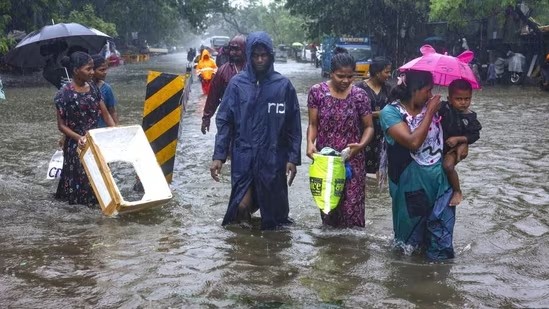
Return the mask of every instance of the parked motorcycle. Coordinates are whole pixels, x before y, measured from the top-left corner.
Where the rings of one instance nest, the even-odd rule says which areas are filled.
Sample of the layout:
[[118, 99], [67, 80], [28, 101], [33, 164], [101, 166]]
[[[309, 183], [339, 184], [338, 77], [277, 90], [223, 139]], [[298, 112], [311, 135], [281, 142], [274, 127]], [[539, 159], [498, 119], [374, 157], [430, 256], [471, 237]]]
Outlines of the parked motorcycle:
[[508, 53], [509, 60], [508, 67], [508, 71], [510, 75], [510, 80], [512, 84], [521, 84], [524, 79], [524, 74], [526, 63], [526, 58], [523, 54], [519, 53], [514, 53], [510, 51]]
[[509, 82], [514, 85], [520, 85], [524, 80], [524, 74], [526, 63], [526, 57], [520, 53], [515, 53], [510, 50], [507, 54], [507, 58], [499, 57], [496, 60], [494, 64], [495, 66], [496, 78], [501, 81], [505, 83]]

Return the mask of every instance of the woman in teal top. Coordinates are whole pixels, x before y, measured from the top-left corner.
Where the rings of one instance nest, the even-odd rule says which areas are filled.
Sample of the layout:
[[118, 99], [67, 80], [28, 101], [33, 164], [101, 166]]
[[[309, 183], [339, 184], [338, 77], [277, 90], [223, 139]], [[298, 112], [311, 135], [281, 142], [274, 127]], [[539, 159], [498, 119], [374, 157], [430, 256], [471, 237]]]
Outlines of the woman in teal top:
[[408, 252], [418, 249], [425, 250], [428, 258], [432, 260], [441, 260], [453, 258], [454, 254], [452, 241], [455, 218], [455, 207], [448, 207], [452, 192], [442, 166], [443, 136], [437, 111], [440, 107], [440, 95], [432, 96], [433, 79], [430, 72], [408, 71], [399, 77], [398, 85], [393, 89], [391, 94], [396, 101], [386, 106], [381, 112], [380, 123], [387, 142], [389, 186], [392, 202], [393, 224], [396, 245]]

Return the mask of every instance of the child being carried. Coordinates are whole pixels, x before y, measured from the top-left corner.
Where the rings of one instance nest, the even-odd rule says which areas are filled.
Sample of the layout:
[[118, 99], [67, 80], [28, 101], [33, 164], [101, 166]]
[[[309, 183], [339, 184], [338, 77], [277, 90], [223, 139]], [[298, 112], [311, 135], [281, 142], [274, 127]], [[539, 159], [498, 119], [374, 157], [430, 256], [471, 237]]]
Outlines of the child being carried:
[[442, 116], [441, 123], [445, 142], [444, 149], [444, 157], [443, 166], [448, 178], [450, 184], [454, 192], [450, 201], [450, 206], [455, 206], [459, 204], [463, 198], [460, 186], [458, 174], [455, 170], [455, 165], [468, 156], [468, 145], [477, 141], [480, 136], [479, 131], [483, 128], [477, 118], [476, 113], [470, 110], [472, 95], [472, 87], [470, 83], [462, 78], [451, 82], [449, 88], [448, 102], [444, 101], [439, 111], [439, 115]]

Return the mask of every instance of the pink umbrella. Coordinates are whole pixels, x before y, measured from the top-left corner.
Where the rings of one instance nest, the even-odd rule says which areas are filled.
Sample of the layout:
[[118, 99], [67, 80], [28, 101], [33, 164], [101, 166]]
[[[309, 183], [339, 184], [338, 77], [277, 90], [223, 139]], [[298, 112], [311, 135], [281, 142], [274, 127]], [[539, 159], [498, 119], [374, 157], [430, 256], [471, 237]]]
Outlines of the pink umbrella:
[[437, 85], [448, 86], [453, 80], [462, 79], [469, 81], [474, 89], [480, 89], [479, 84], [473, 72], [468, 64], [474, 57], [474, 53], [470, 51], [466, 51], [456, 57], [449, 56], [444, 54], [437, 53], [433, 47], [429, 45], [425, 45], [420, 48], [420, 50], [423, 56], [414, 59], [400, 67], [399, 70], [402, 72], [410, 70], [423, 71], [430, 71], [433, 75], [434, 83]]

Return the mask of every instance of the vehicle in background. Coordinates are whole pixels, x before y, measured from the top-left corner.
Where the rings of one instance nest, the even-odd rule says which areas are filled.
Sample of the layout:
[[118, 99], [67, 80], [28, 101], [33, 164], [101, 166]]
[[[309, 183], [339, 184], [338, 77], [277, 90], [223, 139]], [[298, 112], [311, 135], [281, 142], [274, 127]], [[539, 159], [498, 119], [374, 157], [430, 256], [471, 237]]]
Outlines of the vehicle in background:
[[304, 62], [312, 62], [312, 60], [311, 49], [309, 45], [306, 46], [305, 45], [302, 51], [302, 56], [301, 60]]
[[288, 56], [288, 52], [289, 48], [284, 44], [279, 44], [276, 49], [275, 54], [275, 62], [287, 62]]
[[213, 36], [209, 38], [209, 46], [213, 51], [212, 56], [217, 56], [217, 52], [218, 53], [220, 48], [229, 44], [230, 38], [227, 36]]
[[99, 54], [103, 56], [108, 62], [110, 67], [111, 66], [117, 66], [123, 64], [124, 62], [119, 51], [116, 48], [114, 41], [108, 39], [106, 43], [100, 52]]
[[524, 80], [524, 75], [526, 64], [526, 59], [524, 55], [520, 53], [516, 53], [509, 50], [504, 57], [501, 53], [494, 63], [496, 76], [496, 79], [500, 82], [504, 84], [510, 84], [517, 85], [521, 84]]
[[515, 85], [521, 84], [524, 80], [526, 68], [526, 57], [521, 53], [509, 51], [507, 54], [508, 60], [508, 71], [510, 75], [509, 78], [510, 82]]
[[170, 49], [166, 48], [148, 47], [148, 53], [152, 55], [161, 55], [168, 54]]
[[323, 78], [329, 76], [331, 64], [331, 60], [335, 50], [338, 47], [344, 48], [352, 55], [356, 62], [355, 77], [366, 78], [368, 77], [369, 69], [373, 55], [371, 42], [369, 37], [326, 37], [322, 43], [321, 66], [321, 74]]

